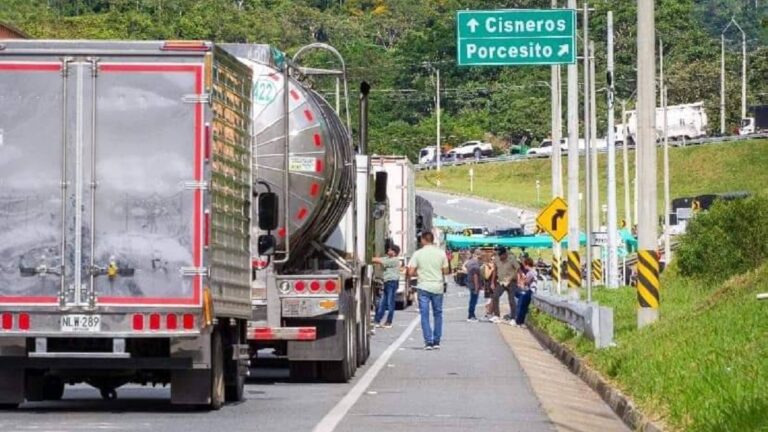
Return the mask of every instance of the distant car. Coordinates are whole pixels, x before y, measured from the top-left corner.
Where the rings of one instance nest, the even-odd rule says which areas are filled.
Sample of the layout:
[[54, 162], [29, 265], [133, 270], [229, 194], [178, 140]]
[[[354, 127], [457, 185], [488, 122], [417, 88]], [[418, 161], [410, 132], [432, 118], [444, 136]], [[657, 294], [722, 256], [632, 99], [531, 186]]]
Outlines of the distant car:
[[487, 227], [481, 227], [476, 226], [472, 227], [468, 227], [464, 228], [462, 232], [465, 236], [474, 237], [487, 237], [490, 233]]
[[488, 157], [493, 155], [493, 149], [492, 144], [481, 141], [468, 141], [455, 148], [448, 152], [449, 156], [453, 154], [458, 158], [474, 157], [475, 159], [479, 159], [484, 156]]
[[519, 227], [509, 227], [511, 228], [496, 229], [493, 233], [494, 236], [499, 237], [516, 237], [524, 235], [523, 229]]

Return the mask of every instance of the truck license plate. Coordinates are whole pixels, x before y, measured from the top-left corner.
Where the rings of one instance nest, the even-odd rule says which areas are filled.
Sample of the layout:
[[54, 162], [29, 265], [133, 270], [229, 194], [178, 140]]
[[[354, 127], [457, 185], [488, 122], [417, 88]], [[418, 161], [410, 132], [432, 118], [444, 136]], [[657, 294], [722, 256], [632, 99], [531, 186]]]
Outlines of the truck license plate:
[[65, 315], [61, 316], [61, 332], [99, 332], [101, 325], [101, 315], [95, 315], [73, 314], [71, 315]]

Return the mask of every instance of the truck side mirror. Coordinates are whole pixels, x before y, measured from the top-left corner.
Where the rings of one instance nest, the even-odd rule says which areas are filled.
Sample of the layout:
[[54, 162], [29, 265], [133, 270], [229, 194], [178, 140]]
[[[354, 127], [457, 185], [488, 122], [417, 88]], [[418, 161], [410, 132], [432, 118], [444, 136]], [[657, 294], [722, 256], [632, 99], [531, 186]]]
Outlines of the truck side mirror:
[[386, 202], [387, 198], [387, 173], [383, 171], [375, 173], [375, 189], [374, 198], [376, 202], [381, 203]]
[[277, 229], [278, 221], [279, 217], [278, 198], [276, 194], [272, 192], [265, 192], [258, 195], [258, 225], [261, 230], [268, 231]]
[[424, 219], [422, 215], [418, 215], [416, 218], [416, 226], [419, 230], [423, 227]]
[[276, 244], [276, 240], [274, 236], [269, 234], [265, 235], [260, 235], [258, 238], [258, 255], [265, 256], [274, 255], [275, 251]]

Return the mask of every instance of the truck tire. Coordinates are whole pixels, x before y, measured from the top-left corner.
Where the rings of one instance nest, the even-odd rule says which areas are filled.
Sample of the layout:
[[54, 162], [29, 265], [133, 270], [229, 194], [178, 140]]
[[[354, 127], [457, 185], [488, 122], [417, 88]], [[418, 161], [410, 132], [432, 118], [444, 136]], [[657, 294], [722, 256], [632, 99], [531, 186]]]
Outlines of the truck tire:
[[64, 392], [65, 385], [62, 379], [58, 377], [45, 377], [43, 384], [43, 396], [44, 400], [54, 401], [58, 401], [62, 399]]
[[363, 300], [363, 304], [360, 310], [362, 314], [359, 325], [356, 326], [357, 352], [357, 367], [362, 366], [368, 359], [370, 351], [370, 325], [371, 321], [370, 312], [370, 302], [368, 293], [364, 293], [361, 297]]
[[228, 402], [239, 402], [243, 400], [244, 396], [244, 391], [246, 376], [240, 372], [240, 360], [233, 359], [237, 345], [245, 343], [243, 332], [240, 322], [239, 324], [231, 329], [231, 336], [228, 342], [230, 346], [225, 352], [229, 353], [225, 362], [225, 400]]
[[[350, 321], [352, 319], [347, 319], [344, 324], [345, 336], [343, 343], [344, 355], [342, 361], [325, 361], [319, 362], [320, 370], [320, 376], [323, 381], [337, 383], [345, 383], [349, 381], [354, 374], [356, 367], [356, 340], [354, 332], [354, 326]], [[347, 310], [348, 317], [349, 313], [352, 305], [348, 305]]]
[[224, 365], [224, 355], [222, 338], [219, 330], [215, 329], [211, 336], [211, 383], [209, 408], [212, 410], [219, 410], [223, 405], [225, 401], [225, 388]]
[[289, 374], [291, 382], [310, 382], [318, 379], [318, 362], [314, 361], [289, 361]]
[[0, 403], [0, 411], [11, 410], [15, 410], [18, 408], [20, 404], [18, 403]]

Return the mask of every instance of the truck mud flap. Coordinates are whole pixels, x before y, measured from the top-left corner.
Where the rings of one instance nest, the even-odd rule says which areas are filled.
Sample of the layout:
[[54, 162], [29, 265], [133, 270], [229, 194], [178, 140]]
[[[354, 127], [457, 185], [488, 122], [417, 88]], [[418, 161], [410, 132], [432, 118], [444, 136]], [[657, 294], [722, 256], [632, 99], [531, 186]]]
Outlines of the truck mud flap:
[[210, 403], [211, 375], [211, 369], [196, 369], [194, 370], [177, 370], [172, 372], [171, 377], [171, 403], [183, 405], [204, 405]]
[[289, 360], [294, 361], [338, 361], [343, 360], [345, 354], [344, 337], [344, 318], [339, 318], [334, 320], [323, 320], [313, 321], [312, 323], [316, 328], [316, 340], [310, 341], [288, 341], [288, 347], [287, 352]]
[[24, 370], [20, 368], [8, 368], [0, 366], [0, 404], [18, 404], [23, 402], [25, 398], [25, 393]]

